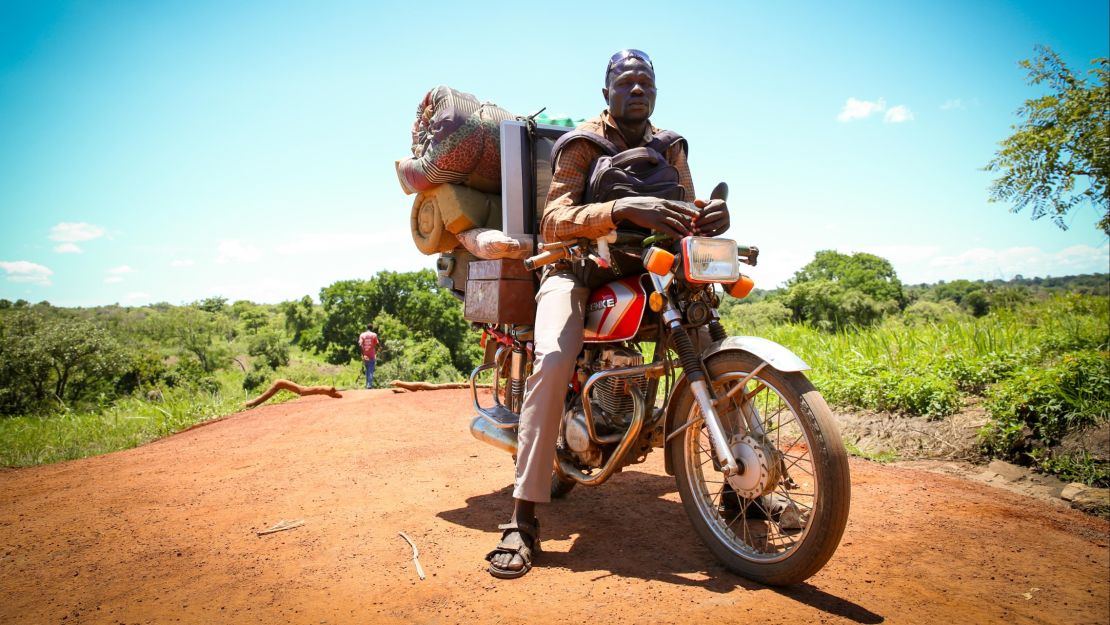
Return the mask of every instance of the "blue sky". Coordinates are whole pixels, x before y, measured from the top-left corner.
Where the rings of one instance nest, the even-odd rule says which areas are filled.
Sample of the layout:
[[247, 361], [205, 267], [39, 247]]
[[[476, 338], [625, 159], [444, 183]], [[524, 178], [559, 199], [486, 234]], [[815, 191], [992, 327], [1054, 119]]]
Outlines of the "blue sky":
[[407, 226], [412, 201], [396, 182], [392, 162], [407, 155], [416, 105], [428, 88], [445, 83], [522, 115], [541, 108], [582, 118], [600, 113], [603, 66], [614, 51], [627, 47], [646, 49], [655, 61], [660, 91], [654, 122], [688, 137], [696, 186], [703, 195], [720, 179], [731, 183], [732, 238], [761, 247], [761, 265], [752, 272], [760, 287], [776, 287], [823, 249], [875, 252], [891, 260], [904, 282], [1107, 272], [1109, 251], [1092, 208], [1075, 213], [1068, 232], [986, 201], [990, 175], [982, 170], [1009, 131], [1021, 102], [1038, 94], [1017, 64], [1039, 44], [1051, 45], [1076, 71], [1087, 72], [1091, 58], [1108, 55], [1108, 2], [650, 2], [632, 3], [252, 2], [0, 2], [0, 297], [68, 305], [182, 303], [213, 295], [267, 302], [312, 295], [333, 281], [435, 266], [412, 243]]

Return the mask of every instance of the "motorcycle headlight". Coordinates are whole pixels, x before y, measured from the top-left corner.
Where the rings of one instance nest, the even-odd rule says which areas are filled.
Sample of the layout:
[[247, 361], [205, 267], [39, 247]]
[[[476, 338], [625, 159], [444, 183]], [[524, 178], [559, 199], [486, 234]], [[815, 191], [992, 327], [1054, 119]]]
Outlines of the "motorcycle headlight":
[[686, 281], [698, 283], [729, 283], [737, 281], [740, 276], [736, 242], [732, 240], [690, 236], [682, 240], [683, 263]]

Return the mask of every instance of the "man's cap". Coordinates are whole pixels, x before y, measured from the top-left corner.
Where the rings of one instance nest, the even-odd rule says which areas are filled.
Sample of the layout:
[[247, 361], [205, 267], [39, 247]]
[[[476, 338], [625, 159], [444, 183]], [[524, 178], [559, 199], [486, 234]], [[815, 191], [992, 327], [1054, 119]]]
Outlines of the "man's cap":
[[621, 62], [631, 58], [640, 60], [646, 63], [654, 72], [654, 66], [649, 56], [643, 51], [636, 49], [624, 49], [614, 54], [613, 54], [608, 63], [605, 75], [605, 84], [608, 85], [609, 76], [613, 69]]

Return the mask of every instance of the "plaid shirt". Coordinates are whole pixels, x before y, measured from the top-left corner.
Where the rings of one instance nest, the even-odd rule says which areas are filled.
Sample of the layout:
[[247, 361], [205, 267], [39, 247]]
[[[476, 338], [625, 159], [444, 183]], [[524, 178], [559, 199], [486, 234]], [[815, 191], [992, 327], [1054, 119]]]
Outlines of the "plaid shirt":
[[[541, 222], [543, 240], [551, 242], [580, 238], [595, 239], [606, 235], [616, 227], [612, 219], [613, 201], [582, 205], [590, 164], [604, 153], [589, 141], [572, 141], [562, 151], [557, 160]], [[649, 123], [638, 146], [629, 146], [607, 110], [598, 117], [587, 121], [576, 128], [603, 136], [622, 150], [647, 144], [660, 130]], [[686, 155], [681, 146], [673, 145], [664, 156], [678, 171], [680, 184], [685, 188], [686, 197], [690, 202], [696, 197]]]

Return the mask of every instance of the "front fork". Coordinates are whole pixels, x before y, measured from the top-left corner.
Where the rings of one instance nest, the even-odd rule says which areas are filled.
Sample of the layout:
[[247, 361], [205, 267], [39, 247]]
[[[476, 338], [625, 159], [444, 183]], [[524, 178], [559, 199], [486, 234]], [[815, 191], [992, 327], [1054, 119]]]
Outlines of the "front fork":
[[[716, 409], [716, 398], [710, 383], [708, 373], [687, 331], [682, 325], [682, 315], [664, 294], [664, 304], [661, 314], [675, 348], [678, 353], [692, 392], [708, 429], [717, 461], [726, 480], [737, 477], [743, 472], [743, 468], [733, 454], [721, 420]], [[710, 326], [711, 337], [717, 340], [715, 335], [725, 333], [715, 317]], [[656, 287], [658, 291], [665, 294], [665, 288]]]

